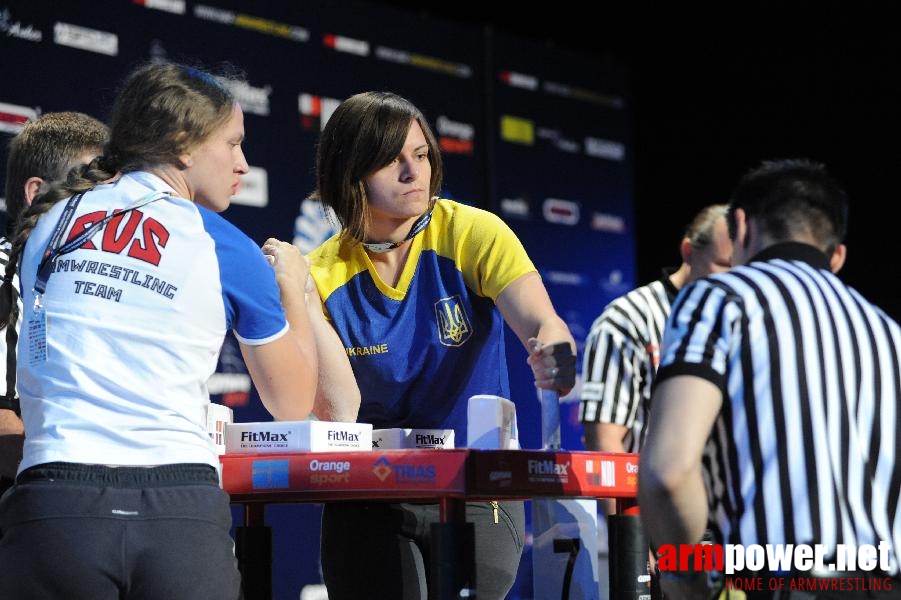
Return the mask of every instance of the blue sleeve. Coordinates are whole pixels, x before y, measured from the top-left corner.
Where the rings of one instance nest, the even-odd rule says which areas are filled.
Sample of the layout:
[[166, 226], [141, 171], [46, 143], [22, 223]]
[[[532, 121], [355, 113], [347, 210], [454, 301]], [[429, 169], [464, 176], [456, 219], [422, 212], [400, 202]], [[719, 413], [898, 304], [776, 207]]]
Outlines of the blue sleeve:
[[227, 328], [231, 329], [241, 342], [249, 344], [262, 344], [280, 337], [287, 329], [287, 320], [280, 299], [280, 294], [273, 270], [266, 261], [259, 247], [245, 234], [218, 214], [202, 207], [198, 207], [206, 230], [214, 241], [220, 276]]

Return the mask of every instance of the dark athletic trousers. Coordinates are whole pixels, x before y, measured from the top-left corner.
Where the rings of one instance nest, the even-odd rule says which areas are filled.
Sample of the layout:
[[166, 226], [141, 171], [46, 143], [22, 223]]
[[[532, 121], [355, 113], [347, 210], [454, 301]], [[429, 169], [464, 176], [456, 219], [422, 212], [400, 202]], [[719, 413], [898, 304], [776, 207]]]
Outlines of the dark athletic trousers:
[[[339, 502], [325, 505], [322, 518], [321, 543], [321, 558], [324, 579], [330, 600], [424, 600], [428, 598], [430, 556], [429, 552], [431, 524], [440, 522], [438, 504], [366, 502]], [[474, 523], [477, 599], [482, 600], [503, 600], [514, 583], [522, 554], [525, 524], [524, 503], [520, 501], [498, 502], [496, 524], [494, 506], [489, 503], [468, 503], [466, 507], [467, 521]]]
[[200, 464], [178, 464], [155, 467], [110, 467], [64, 463], [50, 463], [30, 468], [17, 476], [17, 483], [0, 499], [0, 600], [237, 600], [240, 595], [240, 578], [230, 528], [232, 519], [228, 495], [219, 487], [217, 471], [211, 466]]

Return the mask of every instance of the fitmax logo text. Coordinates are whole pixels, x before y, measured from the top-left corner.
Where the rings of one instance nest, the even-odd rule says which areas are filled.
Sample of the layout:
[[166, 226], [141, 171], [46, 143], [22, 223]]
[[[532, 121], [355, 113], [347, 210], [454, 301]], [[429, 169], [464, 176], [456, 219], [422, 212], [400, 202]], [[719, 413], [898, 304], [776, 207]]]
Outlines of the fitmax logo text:
[[241, 433], [241, 442], [288, 442], [288, 433], [272, 432], [261, 432], [245, 431]]

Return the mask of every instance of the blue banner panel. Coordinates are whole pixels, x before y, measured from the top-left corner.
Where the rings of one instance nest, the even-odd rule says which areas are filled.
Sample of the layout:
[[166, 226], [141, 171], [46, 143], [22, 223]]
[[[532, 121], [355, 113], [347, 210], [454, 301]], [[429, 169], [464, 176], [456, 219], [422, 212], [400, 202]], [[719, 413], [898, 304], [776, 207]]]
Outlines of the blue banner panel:
[[[338, 103], [354, 93], [369, 90], [393, 91], [410, 99], [422, 110], [439, 139], [445, 163], [444, 196], [498, 212], [517, 232], [538, 267], [554, 303], [580, 343], [603, 304], [634, 285], [634, 218], [632, 207], [630, 112], [624, 74], [581, 56], [498, 33], [358, 0], [285, 2], [221, 0], [75, 0], [54, 3], [29, 0], [0, 0], [0, 164], [5, 164], [8, 140], [29, 120], [49, 111], [76, 110], [106, 120], [118, 87], [132, 67], [149, 60], [176, 60], [216, 70], [225, 65], [242, 73], [245, 83], [231, 85], [243, 108], [247, 135], [244, 148], [251, 169], [241, 191], [223, 215], [260, 244], [270, 236], [290, 240], [308, 252], [334, 231], [320, 207], [305, 199], [314, 188], [313, 163], [319, 132]], [[267, 508], [267, 522], [273, 526], [273, 597], [278, 600], [296, 600], [304, 586], [320, 583], [318, 559], [319, 509], [314, 506], [283, 506]], [[229, 335], [220, 355], [218, 370], [208, 383], [213, 400], [232, 407], [236, 421], [270, 421], [253, 388], [235, 339]], [[510, 336], [509, 352], [514, 401], [518, 404], [520, 440], [525, 448], [540, 447], [538, 405], [522, 346]], [[573, 403], [563, 403], [563, 448], [580, 449], [580, 431], [572, 416]], [[527, 598], [531, 589], [516, 587], [510, 598]]]
[[[498, 32], [492, 38], [489, 93], [493, 109], [489, 114], [489, 168], [493, 210], [517, 233], [538, 269], [558, 314], [566, 321], [576, 341], [579, 365], [586, 336], [593, 321], [609, 301], [635, 286], [635, 221], [633, 207], [633, 157], [630, 104], [624, 71], [568, 51]], [[541, 448], [541, 410], [523, 345], [508, 328], [508, 356], [512, 399], [517, 407], [520, 442], [523, 448]], [[562, 449], [583, 450], [581, 425], [578, 420], [579, 381], [571, 393], [561, 400], [560, 436]], [[511, 598], [533, 598], [532, 545], [527, 543]]]
[[[579, 345], [579, 355], [591, 324], [608, 301], [634, 287], [635, 277], [631, 115], [624, 73], [584, 56], [501, 33], [494, 34], [491, 73], [494, 110], [491, 117], [493, 208], [517, 233], [535, 263], [558, 313], [566, 321]], [[540, 420], [531, 371], [525, 363], [525, 349], [511, 334], [509, 347], [512, 391], [519, 415], [520, 437], [523, 447], [540, 448]], [[578, 388], [563, 401], [562, 446], [568, 449], [581, 449], [581, 428], [576, 422], [575, 405], [565, 400], [577, 398]]]

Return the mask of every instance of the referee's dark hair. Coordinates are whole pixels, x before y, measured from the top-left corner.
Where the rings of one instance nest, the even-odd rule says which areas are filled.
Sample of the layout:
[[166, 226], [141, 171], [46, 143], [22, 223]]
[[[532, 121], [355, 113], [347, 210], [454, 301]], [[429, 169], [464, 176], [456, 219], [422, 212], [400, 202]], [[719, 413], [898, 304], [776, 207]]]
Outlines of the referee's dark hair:
[[764, 232], [775, 241], [784, 241], [807, 236], [828, 256], [843, 242], [847, 229], [848, 199], [843, 186], [829, 174], [823, 164], [803, 158], [763, 161], [759, 166], [748, 171], [740, 180], [731, 197], [728, 222], [730, 238], [735, 241], [737, 226], [734, 213], [737, 208], [743, 209], [748, 220], [755, 220]]

